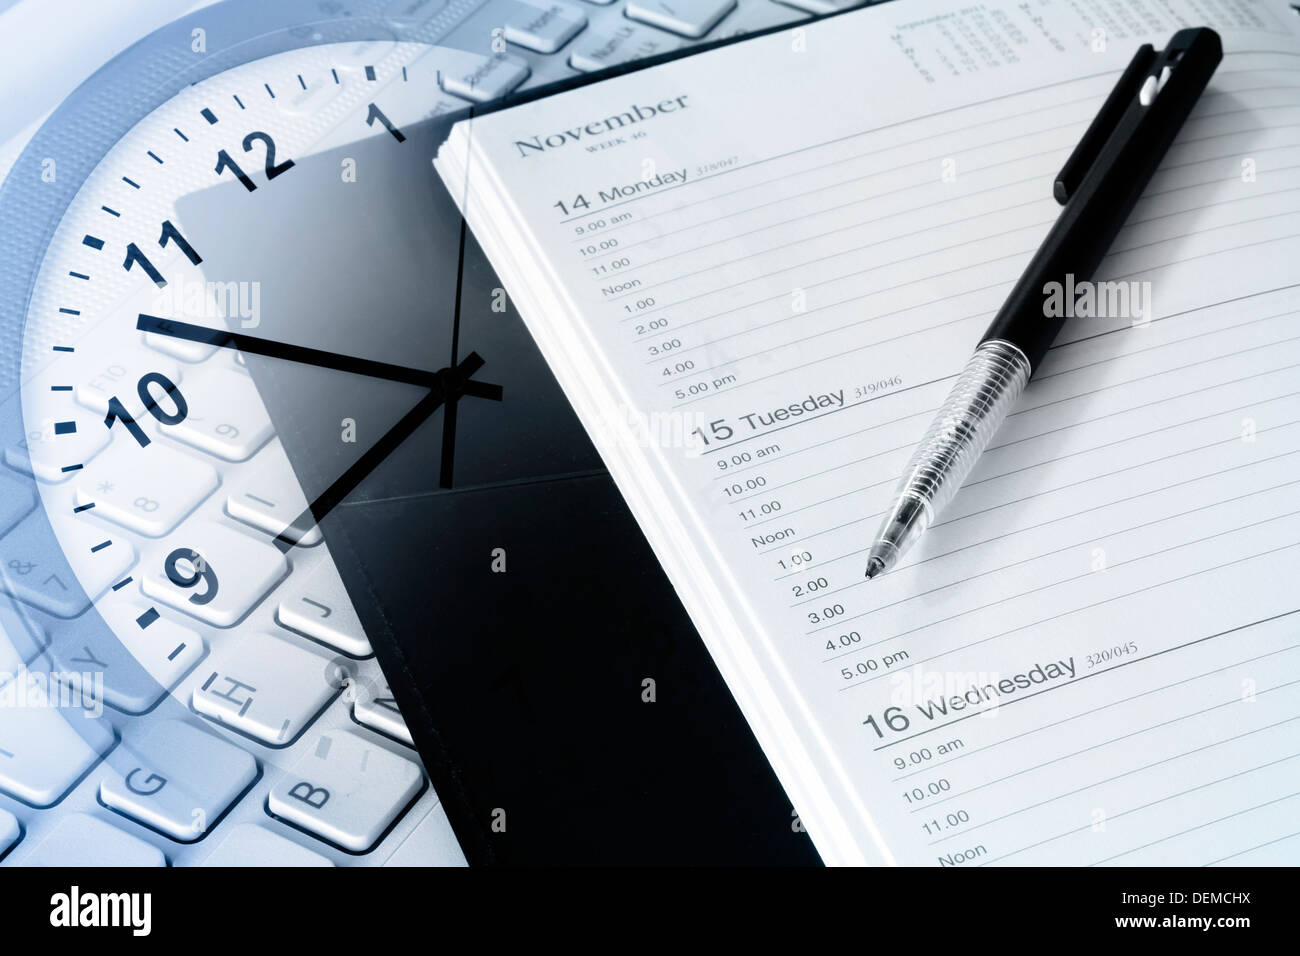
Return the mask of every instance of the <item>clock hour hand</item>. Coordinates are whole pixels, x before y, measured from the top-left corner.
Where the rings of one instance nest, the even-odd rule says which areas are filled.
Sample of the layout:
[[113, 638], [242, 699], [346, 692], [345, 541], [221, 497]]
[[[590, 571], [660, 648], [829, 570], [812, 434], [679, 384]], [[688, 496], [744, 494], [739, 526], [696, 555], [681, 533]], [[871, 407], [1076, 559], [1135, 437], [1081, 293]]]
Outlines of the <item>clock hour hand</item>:
[[294, 547], [310, 528], [322, 520], [435, 411], [445, 403], [469, 395], [500, 401], [503, 393], [500, 385], [471, 381], [471, 377], [484, 365], [484, 359], [472, 352], [454, 367], [432, 372], [279, 342], [226, 330], [213, 329], [140, 313], [137, 324], [139, 330], [274, 358], [422, 386], [430, 390], [407, 413], [310, 504], [307, 509], [277, 536], [274, 543], [282, 552]]

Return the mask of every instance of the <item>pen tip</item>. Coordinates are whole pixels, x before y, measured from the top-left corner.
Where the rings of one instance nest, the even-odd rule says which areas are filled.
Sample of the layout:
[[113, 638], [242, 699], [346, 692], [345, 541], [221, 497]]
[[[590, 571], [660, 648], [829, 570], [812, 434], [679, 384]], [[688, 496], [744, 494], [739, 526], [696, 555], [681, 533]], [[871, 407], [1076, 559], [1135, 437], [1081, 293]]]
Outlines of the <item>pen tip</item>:
[[868, 560], [866, 570], [866, 575], [867, 579], [871, 579], [881, 574], [885, 571], [885, 563], [880, 557], [872, 556]]

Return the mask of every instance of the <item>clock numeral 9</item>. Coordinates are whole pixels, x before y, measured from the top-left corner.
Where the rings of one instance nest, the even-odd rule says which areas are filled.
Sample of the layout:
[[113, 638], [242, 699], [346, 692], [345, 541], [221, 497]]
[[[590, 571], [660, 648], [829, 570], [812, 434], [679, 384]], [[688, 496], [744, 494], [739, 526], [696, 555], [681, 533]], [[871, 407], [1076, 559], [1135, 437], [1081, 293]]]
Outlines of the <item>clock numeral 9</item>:
[[[188, 406], [179, 388], [161, 373], [153, 372], [140, 377], [137, 387], [137, 393], [146, 410], [162, 424], [177, 425], [188, 416]], [[151, 440], [117, 397], [113, 396], [108, 403], [108, 412], [105, 418], [105, 426], [110, 428], [119, 420], [141, 447], [149, 446]], [[151, 389], [152, 385], [159, 385], [175, 407], [175, 412], [169, 413], [163, 410]]]
[[[262, 142], [265, 147], [264, 171], [269, 182], [296, 165], [291, 158], [279, 164], [275, 163], [276, 148], [271, 135], [261, 131], [253, 131], [243, 138], [242, 144], [244, 152], [252, 152], [254, 142]], [[215, 170], [218, 175], [229, 169], [250, 193], [258, 187], [228, 153], [223, 149], [218, 152]]]
[[[176, 586], [184, 588], [194, 587], [201, 582], [205, 585], [204, 591], [191, 594], [188, 601], [197, 605], [206, 605], [212, 601], [218, 593], [219, 587], [217, 575], [198, 552], [188, 548], [177, 548], [170, 552], [164, 562], [164, 570], [168, 579]], [[182, 562], [189, 567], [189, 572], [182, 570]]]

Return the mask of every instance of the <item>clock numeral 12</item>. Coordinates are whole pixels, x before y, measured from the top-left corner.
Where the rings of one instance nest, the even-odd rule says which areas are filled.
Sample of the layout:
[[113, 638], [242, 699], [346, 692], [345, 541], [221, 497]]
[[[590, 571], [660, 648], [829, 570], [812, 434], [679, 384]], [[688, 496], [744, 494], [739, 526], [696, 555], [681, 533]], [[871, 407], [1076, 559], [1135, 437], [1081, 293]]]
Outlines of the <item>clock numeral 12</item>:
[[[296, 164], [291, 158], [279, 164], [275, 163], [276, 149], [272, 136], [262, 131], [254, 131], [245, 136], [242, 142], [244, 152], [252, 152], [254, 142], [261, 142], [265, 147], [265, 155], [264, 170], [268, 180], [273, 180]], [[229, 169], [249, 192], [255, 191], [257, 186], [225, 149], [218, 152], [215, 170], [218, 175]]]

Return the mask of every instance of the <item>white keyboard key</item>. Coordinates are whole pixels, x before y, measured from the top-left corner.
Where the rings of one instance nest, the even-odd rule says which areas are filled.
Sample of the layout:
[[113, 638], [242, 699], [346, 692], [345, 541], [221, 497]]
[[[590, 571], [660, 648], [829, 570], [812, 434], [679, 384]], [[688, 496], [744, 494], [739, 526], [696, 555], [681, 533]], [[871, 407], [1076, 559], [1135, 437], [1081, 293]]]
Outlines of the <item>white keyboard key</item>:
[[[792, 6], [786, 6], [778, 2], [741, 3], [734, 13], [728, 15], [720, 26], [720, 32], [713, 34], [712, 39], [717, 39], [742, 36], [779, 26], [794, 26], [807, 21], [808, 14]], [[863, 0], [854, 0], [856, 4]]]
[[206, 462], [156, 441], [143, 450], [133, 440], [115, 441], [112, 447], [79, 473], [76, 482], [76, 502], [78, 506], [93, 504], [95, 515], [143, 535], [158, 537], [171, 531], [219, 486], [217, 470]]
[[[177, 386], [182, 385], [182, 373], [177, 362], [154, 351], [139, 346], [110, 353], [105, 357], [92, 352], [86, 361], [92, 363], [80, 366], [73, 372], [76, 399], [78, 403], [101, 417], [107, 415], [110, 398], [116, 397], [135, 420], [140, 421], [145, 418], [145, 406], [139, 392], [138, 383], [145, 374], [159, 373]], [[160, 395], [163, 389], [154, 385], [154, 395]]]
[[61, 411], [57, 417], [47, 417], [40, 422], [28, 422], [25, 436], [5, 448], [5, 460], [10, 467], [50, 484], [56, 484], [67, 480], [108, 446], [111, 436], [101, 418], [69, 401], [65, 416]]
[[21, 831], [17, 819], [11, 814], [0, 808], [0, 859], [19, 841]]
[[112, 747], [114, 740], [111, 730], [89, 711], [78, 708], [58, 708], [49, 705], [50, 685], [47, 675], [24, 671], [5, 683], [3, 693], [18, 702], [0, 707], [0, 790], [33, 806], [44, 807], [54, 804]]
[[0, 595], [0, 687], [11, 676], [20, 672], [38, 656], [47, 645], [49, 640], [47, 632], [33, 617], [26, 607], [14, 601], [11, 597]]
[[629, 0], [626, 9], [626, 17], [691, 38], [701, 38], [736, 6], [736, 0]]
[[625, 20], [603, 31], [594, 31], [587, 34], [576, 44], [570, 55], [570, 65], [575, 69], [585, 72], [591, 72], [679, 49], [684, 43], [672, 35]]
[[250, 377], [229, 368], [211, 366], [193, 375], [182, 390], [188, 406], [187, 417], [176, 425], [161, 425], [158, 432], [228, 461], [242, 461], [250, 457], [272, 437], [273, 427], [255, 384]]
[[[46, 517], [38, 511], [32, 513], [0, 541], [0, 587], [20, 601], [59, 617], [70, 618], [80, 614], [113, 584], [120, 580], [135, 563], [135, 552], [130, 544], [107, 529], [69, 518], [59, 523], [57, 540], [46, 523]], [[69, 561], [76, 563], [75, 575]]]
[[367, 657], [373, 653], [372, 649], [332, 560], [325, 560], [302, 582], [295, 580], [282, 596], [277, 611], [277, 622], [282, 626], [291, 629], [353, 657]]
[[166, 867], [166, 859], [161, 851], [105, 822], [84, 813], [74, 813], [61, 817], [53, 830], [32, 852], [18, 862], [23, 866], [42, 867]]
[[385, 682], [357, 681], [357, 695], [353, 710], [353, 715], [357, 722], [408, 745], [413, 747], [413, 739], [392, 695], [389, 685]]
[[245, 750], [181, 720], [147, 720], [132, 727], [140, 732], [129, 734], [113, 758], [114, 769], [100, 782], [99, 799], [107, 806], [180, 842], [192, 842], [200, 838], [216, 823], [258, 777], [256, 760]]
[[104, 602], [99, 609], [105, 623], [101, 625], [82, 618], [73, 623], [70, 633], [57, 635], [50, 656], [61, 681], [73, 687], [81, 686], [91, 674], [91, 682], [102, 681], [102, 688], [93, 682], [89, 687], [102, 693], [105, 701], [114, 708], [127, 714], [143, 714], [157, 704], [206, 654], [205, 642], [197, 633], [166, 618], [144, 605], [117, 600]]
[[815, 14], [829, 14], [863, 5], [866, 0], [778, 0], [776, 1], [801, 10]]
[[283, 534], [287, 540], [309, 547], [319, 544], [322, 539], [321, 531], [314, 523], [305, 532], [295, 524], [307, 509], [308, 503], [292, 467], [279, 441], [275, 440], [265, 448], [247, 468], [247, 474], [238, 477], [226, 500], [226, 511], [230, 516], [275, 538]]
[[305, 753], [270, 792], [267, 805], [272, 813], [346, 850], [363, 853], [374, 845], [423, 788], [422, 772], [415, 762], [395, 754], [347, 730], [320, 735], [313, 749]]
[[476, 102], [486, 102], [505, 96], [516, 88], [528, 77], [530, 70], [525, 62], [502, 53], [497, 53], [486, 56], [460, 51], [444, 50], [439, 52], [447, 55], [447, 66], [440, 71], [442, 89], [446, 92]]
[[298, 845], [290, 840], [263, 827], [251, 824], [242, 824], [233, 828], [219, 846], [201, 864], [206, 867], [330, 867], [334, 865], [329, 859]]
[[509, 42], [537, 52], [546, 54], [555, 53], [586, 26], [587, 19], [580, 9], [565, 3], [549, 3], [544, 0], [518, 0], [505, 3], [500, 9], [505, 16], [504, 25], [505, 38]]
[[[141, 574], [141, 588], [147, 596], [217, 627], [230, 627], [236, 624], [288, 574], [289, 565], [283, 553], [269, 543], [213, 521], [195, 521], [184, 525], [150, 551]], [[176, 583], [167, 575], [167, 557], [179, 550], [185, 554], [172, 565], [181, 581], [193, 581], [197, 575], [192, 554], [200, 555], [205, 568], [191, 587]]]
[[255, 633], [245, 638], [238, 646], [225, 651], [193, 693], [193, 708], [206, 717], [272, 746], [283, 746], [293, 741], [336, 695], [346, 675], [335, 661], [324, 653], [309, 649], [274, 635]]
[[0, 536], [10, 530], [24, 517], [34, 509], [36, 504], [36, 494], [30, 483], [10, 474], [0, 472]]
[[191, 364], [201, 362], [209, 357], [217, 350], [217, 346], [211, 344], [195, 342], [171, 336], [148, 332], [143, 334], [144, 343], [152, 349]]

